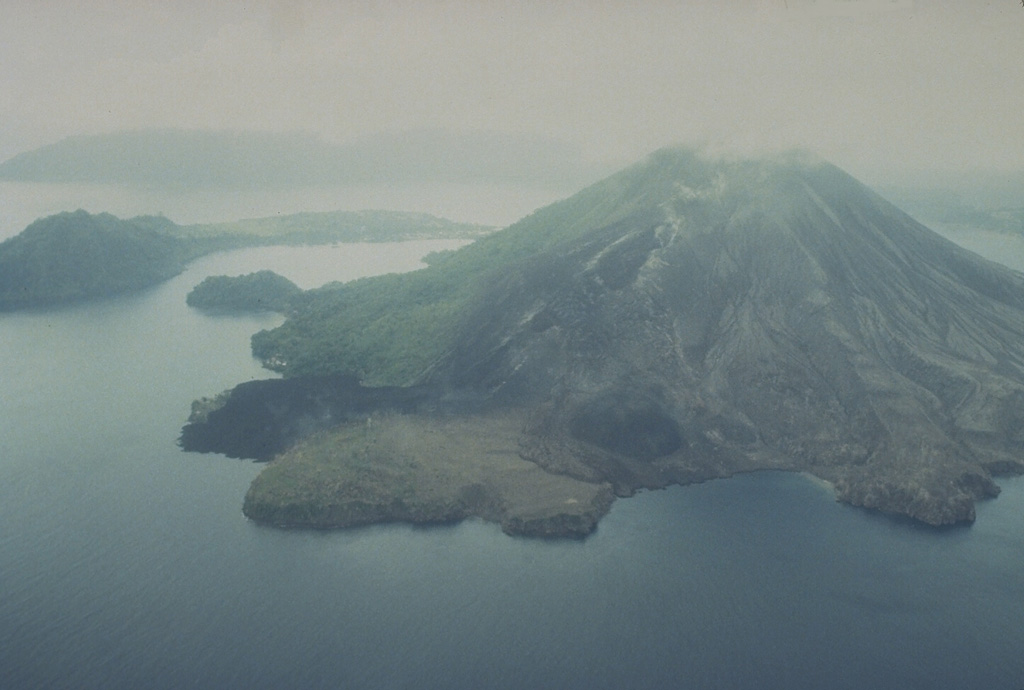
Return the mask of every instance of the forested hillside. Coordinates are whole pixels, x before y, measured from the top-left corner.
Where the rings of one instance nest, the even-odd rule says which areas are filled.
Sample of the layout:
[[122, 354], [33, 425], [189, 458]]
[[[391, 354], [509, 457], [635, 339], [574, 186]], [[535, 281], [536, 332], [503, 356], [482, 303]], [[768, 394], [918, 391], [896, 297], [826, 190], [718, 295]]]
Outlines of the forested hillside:
[[188, 261], [206, 252], [203, 242], [184, 242], [173, 235], [176, 225], [163, 218], [149, 217], [121, 220], [109, 214], [92, 215], [80, 210], [55, 215], [34, 222], [20, 234], [0, 244], [0, 309], [5, 310], [52, 305], [120, 294], [148, 287], [180, 273]]

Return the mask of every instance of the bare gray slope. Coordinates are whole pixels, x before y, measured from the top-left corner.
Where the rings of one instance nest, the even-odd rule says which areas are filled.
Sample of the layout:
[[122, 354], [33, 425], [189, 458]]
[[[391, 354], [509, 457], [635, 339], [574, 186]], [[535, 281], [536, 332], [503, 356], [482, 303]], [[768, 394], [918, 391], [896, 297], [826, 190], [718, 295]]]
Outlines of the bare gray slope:
[[453, 389], [471, 388], [501, 401], [536, 408], [530, 458], [551, 469], [591, 479], [612, 479], [620, 492], [760, 468], [803, 469], [835, 484], [839, 499], [940, 524], [974, 519], [974, 500], [997, 493], [991, 473], [1024, 471], [1024, 276], [984, 260], [939, 237], [830, 164], [793, 157], [757, 161], [707, 162], [685, 151], [663, 151], [635, 171], [640, 178], [657, 169], [657, 183], [640, 188], [628, 215], [525, 261], [483, 296], [451, 355], [431, 376]]

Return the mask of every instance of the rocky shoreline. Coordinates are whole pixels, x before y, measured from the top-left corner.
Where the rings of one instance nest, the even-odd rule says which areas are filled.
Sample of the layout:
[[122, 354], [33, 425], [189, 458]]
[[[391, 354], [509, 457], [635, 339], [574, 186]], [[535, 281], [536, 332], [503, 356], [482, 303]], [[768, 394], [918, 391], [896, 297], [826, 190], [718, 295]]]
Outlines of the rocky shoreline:
[[[730, 445], [712, 418], [696, 435], [691, 427], [674, 452], [654, 457], [605, 447], [545, 423], [545, 411], [539, 408], [487, 406], [470, 413], [466, 400], [455, 401], [432, 389], [364, 388], [350, 376], [251, 381], [214, 398], [196, 402], [180, 441], [184, 449], [271, 461], [252, 483], [244, 499], [243, 513], [254, 521], [276, 527], [330, 529], [394, 522], [437, 524], [478, 518], [499, 524], [506, 534], [545, 537], [583, 537], [592, 532], [617, 497], [631, 496], [637, 490], [689, 484], [759, 470], [801, 471], [823, 482], [841, 502], [908, 517], [935, 526], [972, 522], [976, 501], [997, 495], [998, 489], [987, 472], [932, 462], [920, 479], [910, 470], [895, 474], [880, 467], [815, 465], [769, 451], [756, 441], [741, 450]], [[622, 430], [604, 420], [619, 445], [629, 442]]]

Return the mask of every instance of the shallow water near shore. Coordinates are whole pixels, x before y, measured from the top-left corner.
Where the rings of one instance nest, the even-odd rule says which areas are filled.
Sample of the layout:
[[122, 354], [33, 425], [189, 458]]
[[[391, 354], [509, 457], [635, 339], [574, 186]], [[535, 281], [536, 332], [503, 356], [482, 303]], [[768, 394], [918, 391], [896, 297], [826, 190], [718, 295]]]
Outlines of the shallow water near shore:
[[194, 400], [251, 379], [271, 377], [249, 355], [249, 335], [280, 322], [279, 316], [208, 317], [185, 307], [186, 292], [206, 275], [272, 268], [304, 286], [372, 271], [411, 269], [419, 257], [444, 242], [326, 248], [269, 248], [207, 256], [184, 274], [143, 294], [64, 309], [0, 316], [0, 687], [5, 688], [789, 688], [1024, 688], [1024, 629], [1019, 620], [1024, 583], [1024, 479], [1005, 479], [1000, 498], [980, 503], [975, 525], [938, 531], [837, 504], [826, 487], [801, 475], [765, 472], [619, 499], [593, 535], [582, 542], [513, 539], [479, 520], [439, 527], [380, 526], [341, 532], [283, 531], [259, 527], [241, 516], [241, 499], [260, 465], [213, 456], [182, 453], [174, 442]]

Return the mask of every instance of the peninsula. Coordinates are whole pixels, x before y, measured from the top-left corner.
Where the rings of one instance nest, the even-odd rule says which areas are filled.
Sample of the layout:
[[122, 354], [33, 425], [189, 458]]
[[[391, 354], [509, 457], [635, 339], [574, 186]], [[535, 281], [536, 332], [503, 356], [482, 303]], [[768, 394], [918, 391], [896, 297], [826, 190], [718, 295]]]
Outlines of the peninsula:
[[[436, 521], [475, 515], [499, 522], [509, 533], [579, 535], [593, 528], [613, 496], [762, 469], [803, 471], [830, 483], [840, 501], [940, 525], [973, 521], [976, 501], [999, 493], [992, 476], [1024, 472], [1024, 275], [978, 257], [932, 232], [839, 169], [801, 153], [753, 159], [711, 159], [688, 149], [668, 149], [413, 273], [365, 279], [308, 292], [283, 325], [253, 337], [253, 352], [286, 378], [266, 384], [255, 398], [243, 387], [197, 406], [181, 440], [200, 434], [208, 441], [200, 450], [223, 451], [233, 434], [236, 405], [265, 409], [294, 433], [253, 484], [245, 500], [245, 514], [270, 524], [330, 527], [393, 520]], [[336, 401], [356, 391], [385, 391], [362, 407]], [[348, 393], [315, 394], [317, 384]]]

